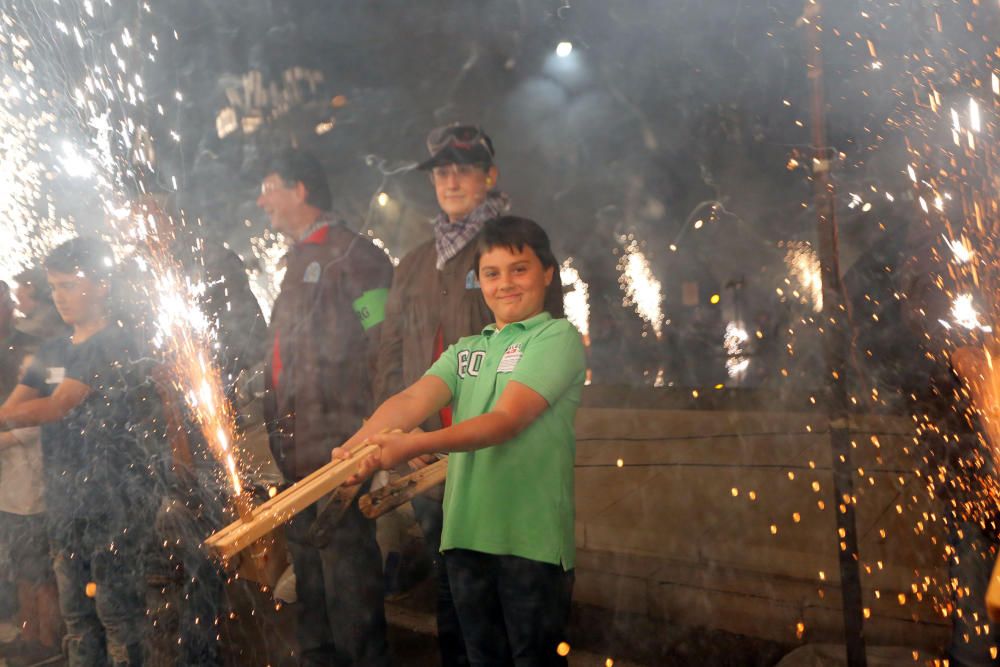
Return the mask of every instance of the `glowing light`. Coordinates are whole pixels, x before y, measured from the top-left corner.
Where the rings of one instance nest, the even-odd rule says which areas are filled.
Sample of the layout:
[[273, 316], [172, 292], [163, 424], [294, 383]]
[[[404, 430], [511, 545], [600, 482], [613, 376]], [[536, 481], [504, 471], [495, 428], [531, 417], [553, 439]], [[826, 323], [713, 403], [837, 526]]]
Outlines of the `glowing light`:
[[956, 264], [964, 264], [970, 262], [974, 254], [968, 240], [964, 236], [958, 239], [952, 240], [942, 235], [947, 245], [953, 254], [953, 259]]
[[794, 241], [786, 244], [786, 250], [785, 262], [791, 277], [798, 283], [800, 291], [809, 296], [812, 302], [812, 308], [814, 312], [821, 312], [823, 307], [823, 296], [821, 267], [818, 257], [808, 242]]
[[955, 298], [952, 305], [951, 314], [952, 318], [958, 325], [970, 330], [979, 329], [988, 332], [992, 331], [992, 328], [981, 323], [971, 294], [961, 294]]
[[560, 269], [560, 278], [565, 291], [563, 299], [566, 317], [578, 330], [586, 341], [589, 337], [589, 318], [590, 314], [589, 295], [589, 285], [581, 279], [578, 272], [572, 265], [572, 258], [566, 258]]
[[557, 647], [557, 651], [558, 655], [563, 657], [567, 656], [570, 652], [570, 645], [566, 642], [560, 642]]
[[261, 236], [250, 238], [251, 249], [256, 259], [255, 263], [251, 264], [247, 271], [251, 289], [258, 301], [266, 319], [270, 321], [270, 315], [273, 304], [278, 295], [285, 271], [283, 259], [287, 251], [286, 245], [278, 235], [267, 229]]
[[390, 199], [387, 193], [383, 192], [380, 192], [377, 197], [377, 202], [380, 207], [385, 207], [389, 203]]
[[65, 141], [62, 145], [62, 155], [58, 158], [66, 174], [75, 178], [88, 178], [94, 175], [95, 170], [93, 165], [87, 158], [80, 154], [76, 148], [72, 143]]
[[558, 57], [563, 58], [568, 57], [572, 53], [573, 49], [573, 44], [568, 41], [561, 41], [557, 46], [555, 52]]
[[970, 125], [972, 130], [976, 132], [981, 132], [981, 127], [980, 110], [977, 102], [974, 98], [970, 98], [969, 105]]
[[710, 303], [714, 305], [719, 303], [722, 297], [718, 294], [713, 294], [710, 298]]
[[622, 273], [619, 277], [619, 284], [625, 295], [622, 302], [625, 307], [634, 306], [636, 313], [651, 326], [657, 338], [661, 335], [664, 318], [662, 310], [662, 299], [661, 284], [652, 273], [648, 260], [639, 248], [639, 243], [633, 239], [622, 239], [627, 242], [624, 254], [618, 264], [618, 270]]
[[749, 335], [741, 323], [735, 322], [729, 322], [726, 327], [723, 342], [723, 346], [727, 353], [726, 366], [729, 376], [734, 378], [745, 372], [749, 365], [750, 359], [746, 354], [746, 345], [749, 340]]

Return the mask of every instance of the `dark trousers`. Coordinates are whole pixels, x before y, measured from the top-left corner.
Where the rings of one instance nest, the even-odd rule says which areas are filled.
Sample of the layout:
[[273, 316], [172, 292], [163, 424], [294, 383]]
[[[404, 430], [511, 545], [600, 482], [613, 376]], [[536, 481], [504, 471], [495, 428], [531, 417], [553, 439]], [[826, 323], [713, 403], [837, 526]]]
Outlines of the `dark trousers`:
[[477, 667], [566, 667], [567, 660], [556, 653], [559, 643], [565, 641], [574, 576], [572, 571], [566, 572], [559, 566], [513, 556], [499, 556], [463, 549], [452, 549], [444, 553], [454, 602], [458, 613], [470, 665]]
[[296, 577], [298, 622], [297, 631], [302, 666], [361, 667], [386, 667], [388, 663], [382, 565], [382, 559], [376, 539], [374, 522], [362, 517], [355, 502], [345, 513], [332, 533], [329, 543], [320, 549], [310, 542], [309, 529], [316, 517], [316, 505], [312, 506], [295, 517], [286, 527], [286, 535]]
[[100, 521], [68, 520], [50, 528], [50, 539], [61, 614], [68, 631], [64, 641], [70, 667], [86, 667], [109, 664], [115, 667], [137, 666], [143, 663], [143, 643], [146, 619], [142, 592], [144, 585], [142, 545], [124, 533], [117, 533], [118, 540], [109, 539], [108, 532], [95, 530]]
[[467, 667], [469, 664], [458, 616], [451, 593], [447, 568], [440, 550], [440, 542], [443, 523], [443, 510], [441, 501], [423, 496], [417, 496], [411, 500], [415, 516], [421, 528], [426, 546], [432, 560], [437, 583], [436, 615], [437, 619], [438, 641], [442, 667]]

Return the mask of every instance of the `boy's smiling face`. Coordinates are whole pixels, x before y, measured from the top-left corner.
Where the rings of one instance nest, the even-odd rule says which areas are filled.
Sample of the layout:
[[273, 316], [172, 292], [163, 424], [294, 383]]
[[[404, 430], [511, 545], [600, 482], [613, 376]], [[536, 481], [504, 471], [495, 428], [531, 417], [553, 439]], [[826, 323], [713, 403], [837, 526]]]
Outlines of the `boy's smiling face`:
[[545, 268], [532, 248], [526, 244], [519, 250], [502, 246], [496, 246], [481, 254], [479, 264], [479, 279], [484, 297], [495, 318], [498, 330], [509, 323], [522, 321], [541, 313], [544, 308], [546, 289], [553, 279], [554, 267]]

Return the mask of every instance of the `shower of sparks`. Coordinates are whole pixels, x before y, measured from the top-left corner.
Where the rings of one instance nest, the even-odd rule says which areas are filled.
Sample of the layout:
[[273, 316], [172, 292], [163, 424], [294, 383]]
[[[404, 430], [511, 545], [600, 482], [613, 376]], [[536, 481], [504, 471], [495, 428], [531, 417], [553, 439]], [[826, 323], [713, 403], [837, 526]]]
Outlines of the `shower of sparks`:
[[821, 269], [819, 259], [816, 253], [808, 242], [794, 241], [786, 244], [787, 249], [785, 257], [785, 263], [790, 275], [798, 285], [798, 291], [808, 296], [814, 312], [821, 312], [823, 305], [823, 295]]
[[[119, 257], [135, 263], [147, 280], [135, 286], [152, 308], [153, 341], [163, 354], [167, 376], [186, 403], [238, 494], [242, 489], [232, 446], [234, 422], [212, 359], [214, 332], [197, 305], [204, 287], [185, 278], [182, 266], [170, 253], [171, 235], [158, 227], [152, 214], [132, 215], [123, 195], [132, 186], [143, 185], [138, 173], [156, 174], [154, 138], [144, 121], [151, 116], [145, 93], [143, 66], [154, 61], [160, 38], [143, 30], [142, 14], [152, 11], [148, 5], [115, 5], [109, 0], [97, 9], [88, 1], [56, 3], [44, 12], [11, 4], [0, 12], [5, 32], [0, 38], [0, 211], [5, 219], [0, 225], [12, 247], [0, 268], [4, 274], [12, 273], [71, 234], [67, 224], [53, 222], [51, 214], [40, 215], [46, 209], [41, 184], [51, 172], [86, 182], [87, 188], [101, 199], [108, 223], [104, 231]], [[136, 27], [109, 29], [109, 23], [128, 23], [130, 13]], [[177, 131], [163, 128], [176, 141]]]
[[35, 68], [27, 56], [31, 43], [16, 30], [8, 14], [0, 13], [4, 26], [5, 39], [0, 39], [0, 231], [5, 241], [5, 252], [0, 260], [0, 280], [10, 281], [12, 277], [38, 260], [59, 243], [73, 236], [71, 225], [67, 221], [55, 219], [50, 201], [43, 191], [45, 168], [41, 157], [48, 149], [40, 135], [56, 120], [52, 112], [38, 108], [39, 95], [33, 73]]
[[969, 240], [964, 237], [953, 240], [949, 239], [945, 236], [942, 236], [946, 244], [953, 254], [953, 259], [956, 264], [964, 264], [971, 261], [974, 254], [969, 244]]
[[261, 236], [250, 238], [251, 248], [256, 261], [250, 264], [247, 270], [250, 287], [258, 301], [267, 321], [270, 321], [271, 310], [279, 292], [285, 271], [283, 259], [287, 251], [287, 246], [279, 235], [266, 229]]
[[[920, 298], [918, 312], [942, 328], [927, 326], [923, 334], [932, 349], [913, 351], [943, 365], [965, 352], [989, 358], [989, 352], [996, 344], [993, 333], [1000, 311], [1000, 266], [995, 260], [1000, 229], [997, 171], [998, 157], [997, 99], [985, 99], [991, 87], [999, 95], [997, 52], [992, 47], [956, 48], [960, 35], [980, 31], [989, 45], [997, 15], [997, 2], [985, 5], [977, 0], [958, 0], [931, 8], [932, 22], [912, 26], [911, 42], [903, 42], [892, 67], [901, 75], [890, 87], [898, 102], [886, 126], [900, 131], [908, 153], [899, 168], [909, 176], [910, 196], [897, 198], [897, 208], [906, 207], [901, 216], [910, 219], [916, 246], [907, 249], [920, 276], [932, 276], [933, 286], [946, 298], [924, 301], [921, 294], [898, 294], [898, 298]], [[938, 530], [955, 535], [963, 524], [990, 526], [1000, 505], [1000, 487], [995, 472], [1000, 456], [999, 432], [982, 416], [996, 413], [995, 400], [987, 400], [973, 388], [942, 397], [913, 396], [916, 452], [915, 471], [930, 498], [952, 498], [938, 506], [941, 512], [916, 515], [914, 533], [931, 536], [929, 523], [936, 522]], [[910, 591], [898, 594], [899, 605], [910, 605], [926, 594], [935, 611], [945, 618], [953, 617], [963, 583], [932, 570], [918, 574]], [[960, 466], [944, 460], [937, 450], [964, 441], [968, 425], [977, 429], [985, 445], [982, 451], [971, 445]], [[871, 30], [907, 16], [901, 6], [885, 3]], [[956, 550], [949, 543], [930, 537], [927, 547], [945, 562], [957, 562]], [[980, 628], [958, 614], [955, 637], [978, 635]], [[983, 365], [983, 385], [998, 387], [993, 364]], [[916, 494], [896, 506], [897, 515], [916, 508]], [[933, 414], [939, 406], [958, 414], [959, 420]], [[992, 564], [996, 554], [980, 553], [974, 555]], [[922, 44], [913, 51], [903, 43]], [[928, 238], [934, 247], [919, 245]]]
[[623, 307], [634, 307], [636, 313], [651, 326], [656, 336], [660, 338], [664, 321], [664, 315], [662, 309], [662, 299], [661, 283], [653, 274], [646, 256], [640, 249], [640, 244], [632, 236], [620, 238], [624, 246], [624, 252], [618, 261], [619, 285], [625, 294], [622, 303]]
[[232, 440], [235, 430], [235, 419], [223, 388], [221, 374], [210, 353], [216, 341], [215, 323], [209, 320], [198, 304], [207, 287], [203, 282], [195, 282], [186, 276], [181, 265], [170, 253], [174, 224], [152, 204], [147, 203], [137, 216], [124, 215], [118, 219], [132, 223], [123, 232], [135, 236], [138, 242], [134, 259], [142, 272], [148, 275], [151, 285], [147, 292], [153, 311], [153, 343], [165, 356], [174, 388], [184, 399], [215, 457], [224, 467], [234, 493], [239, 496], [243, 491]]
[[577, 270], [572, 265], [572, 258], [566, 258], [560, 269], [560, 277], [564, 290], [569, 290], [564, 293], [564, 308], [567, 318], [579, 331], [585, 341], [589, 339], [589, 321], [590, 317], [589, 290], [588, 284], [581, 279]]
[[750, 338], [748, 333], [740, 322], [729, 322], [726, 327], [723, 342], [723, 346], [727, 355], [726, 368], [730, 377], [735, 378], [747, 370], [751, 360], [746, 353], [746, 346]]
[[952, 319], [960, 326], [970, 330], [981, 330], [985, 332], [992, 332], [992, 327], [983, 324], [973, 302], [973, 298], [971, 294], [963, 294], [956, 297], [953, 302], [951, 310]]

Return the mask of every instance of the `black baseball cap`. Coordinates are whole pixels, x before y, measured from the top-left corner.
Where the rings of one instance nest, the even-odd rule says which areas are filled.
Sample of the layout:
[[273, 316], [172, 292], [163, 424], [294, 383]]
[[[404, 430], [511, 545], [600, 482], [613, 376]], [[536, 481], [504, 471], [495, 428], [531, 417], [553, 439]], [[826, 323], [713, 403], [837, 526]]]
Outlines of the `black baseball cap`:
[[419, 170], [429, 170], [437, 166], [451, 164], [477, 164], [492, 165], [495, 153], [491, 139], [479, 126], [456, 124], [440, 127], [430, 132], [427, 138], [427, 147], [431, 157], [418, 165]]

